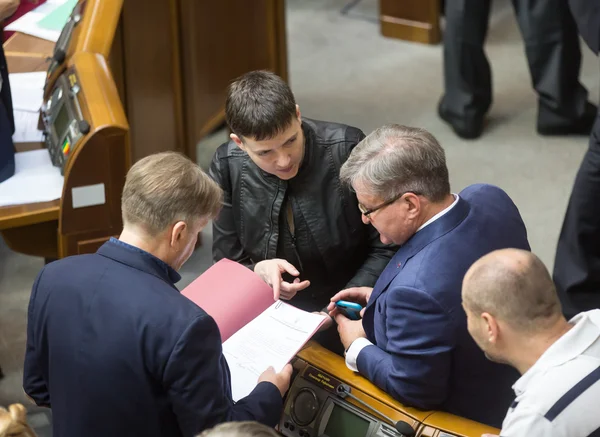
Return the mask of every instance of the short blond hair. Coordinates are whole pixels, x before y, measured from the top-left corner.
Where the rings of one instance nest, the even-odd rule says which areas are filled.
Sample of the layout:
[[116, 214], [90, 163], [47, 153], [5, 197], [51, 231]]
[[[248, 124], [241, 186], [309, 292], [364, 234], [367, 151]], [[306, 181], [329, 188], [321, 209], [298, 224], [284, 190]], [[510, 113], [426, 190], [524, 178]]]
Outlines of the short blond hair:
[[8, 410], [4, 408], [0, 407], [0, 437], [36, 437], [35, 433], [27, 423], [27, 411], [23, 405], [17, 403], [9, 406]]
[[223, 423], [205, 431], [196, 437], [280, 437], [280, 435], [272, 428], [257, 422], [246, 421], [244, 422], [231, 422]]
[[188, 222], [202, 218], [212, 219], [217, 216], [222, 205], [223, 194], [220, 187], [194, 163], [184, 156], [175, 152], [164, 152], [145, 157], [133, 165], [127, 174], [121, 201], [122, 216], [124, 224], [138, 225], [151, 235], [155, 235], [163, 231], [172, 224], [180, 220]]

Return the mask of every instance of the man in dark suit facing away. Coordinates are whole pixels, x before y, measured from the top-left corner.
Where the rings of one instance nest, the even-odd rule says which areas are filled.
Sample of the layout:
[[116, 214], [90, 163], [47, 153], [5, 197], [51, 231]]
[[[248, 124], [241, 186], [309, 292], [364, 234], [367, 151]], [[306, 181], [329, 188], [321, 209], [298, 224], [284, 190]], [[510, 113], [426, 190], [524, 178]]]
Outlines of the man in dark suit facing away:
[[376, 130], [355, 147], [340, 173], [340, 178], [355, 190], [364, 221], [372, 224], [379, 232], [383, 243], [393, 243], [401, 246], [372, 289], [364, 287], [340, 291], [332, 300], [351, 300], [366, 306], [362, 320], [352, 321], [334, 311], [342, 343], [346, 349], [346, 363], [399, 401], [423, 409], [439, 409], [499, 428], [513, 397], [511, 386], [519, 375], [510, 367], [489, 362], [467, 332], [467, 316], [461, 307], [461, 287], [465, 271], [481, 256], [499, 248], [512, 247], [529, 250], [526, 229], [517, 208], [507, 194], [498, 187], [482, 184], [471, 185], [457, 194], [451, 193], [444, 151], [435, 138], [423, 129], [389, 125]]
[[[589, 141], [589, 145], [576, 176], [557, 247], [553, 276], [565, 315], [568, 320], [580, 312], [600, 308], [600, 119], [597, 114]], [[569, 0], [570, 7], [582, 37], [592, 51], [598, 56], [600, 50], [600, 2], [585, 0]]]
[[128, 172], [122, 196], [123, 231], [119, 238], [106, 242], [96, 253], [65, 258], [45, 266], [34, 283], [28, 313], [27, 345], [24, 370], [24, 390], [39, 405], [53, 408], [53, 437], [74, 436], [122, 436], [159, 437], [192, 436], [221, 422], [251, 420], [274, 426], [280, 417], [283, 396], [289, 385], [291, 369], [289, 365], [278, 375], [271, 368], [261, 375], [257, 386], [250, 395], [235, 404], [232, 399], [229, 370], [222, 352], [219, 330], [214, 320], [199, 307], [180, 294], [174, 284], [181, 279], [177, 271], [192, 253], [200, 231], [219, 212], [222, 201], [222, 191], [198, 166], [179, 154], [168, 152], [149, 156], [137, 162]]

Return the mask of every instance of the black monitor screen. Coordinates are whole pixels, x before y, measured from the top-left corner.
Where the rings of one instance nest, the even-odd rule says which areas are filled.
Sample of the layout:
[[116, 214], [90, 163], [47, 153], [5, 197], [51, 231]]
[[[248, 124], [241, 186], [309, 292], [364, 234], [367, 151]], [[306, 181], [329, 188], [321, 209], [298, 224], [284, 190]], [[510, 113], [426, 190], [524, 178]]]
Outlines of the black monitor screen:
[[364, 419], [350, 411], [335, 404], [326, 426], [325, 435], [329, 437], [365, 437], [367, 433], [370, 423], [369, 421]]
[[65, 103], [60, 107], [59, 111], [54, 120], [54, 128], [57, 135], [59, 142], [61, 140], [68, 127], [70, 121], [68, 112]]

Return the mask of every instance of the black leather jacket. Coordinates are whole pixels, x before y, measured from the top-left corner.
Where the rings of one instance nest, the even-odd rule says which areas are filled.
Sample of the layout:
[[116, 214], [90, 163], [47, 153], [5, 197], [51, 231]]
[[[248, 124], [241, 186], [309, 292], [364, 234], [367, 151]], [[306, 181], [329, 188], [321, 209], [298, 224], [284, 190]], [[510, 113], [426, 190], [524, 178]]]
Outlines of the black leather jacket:
[[[252, 269], [257, 262], [278, 257], [283, 253], [294, 253], [297, 259], [288, 259], [300, 272], [299, 278], [311, 280], [311, 286], [299, 292], [291, 302], [301, 308], [312, 311], [322, 309], [336, 291], [353, 286], [373, 286], [397, 248], [380, 243], [378, 232], [372, 226], [363, 224], [354, 193], [339, 182], [339, 170], [356, 144], [365, 137], [359, 129], [344, 125], [303, 118], [302, 126], [305, 137], [305, 154], [298, 173], [292, 180], [285, 181], [263, 171], [232, 141], [220, 146], [214, 156], [209, 173], [224, 191], [224, 208], [213, 224], [213, 257], [215, 262], [225, 257], [241, 263]], [[287, 228], [281, 217], [286, 215], [283, 205], [286, 199], [292, 203], [294, 222], [300, 224], [294, 239], [281, 240]]]

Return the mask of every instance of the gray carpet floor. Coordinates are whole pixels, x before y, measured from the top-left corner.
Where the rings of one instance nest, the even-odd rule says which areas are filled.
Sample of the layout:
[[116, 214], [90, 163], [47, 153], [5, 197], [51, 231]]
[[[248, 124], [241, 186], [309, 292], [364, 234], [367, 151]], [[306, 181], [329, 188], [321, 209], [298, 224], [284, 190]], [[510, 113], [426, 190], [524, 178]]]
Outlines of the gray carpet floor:
[[[427, 128], [436, 136], [446, 150], [453, 192], [458, 192], [470, 183], [483, 182], [495, 184], [506, 190], [518, 206], [527, 226], [533, 251], [552, 269], [556, 243], [573, 180], [587, 144], [587, 139], [581, 137], [543, 138], [535, 133], [536, 97], [531, 87], [521, 39], [509, 0], [495, 0], [491, 19], [487, 50], [492, 66], [495, 98], [485, 135], [477, 141], [461, 141], [436, 115], [436, 106], [442, 91], [442, 48], [383, 38], [379, 33], [377, 0], [363, 0], [348, 11], [346, 0], [287, 0], [287, 18], [290, 82], [303, 115], [312, 118], [342, 122], [360, 127], [367, 133], [380, 125], [391, 122]], [[43, 263], [41, 259], [12, 252], [0, 241], [0, 363], [7, 376], [0, 383], [0, 406], [24, 400], [21, 386], [27, 304], [32, 283]], [[210, 265], [210, 228], [204, 231], [204, 244], [183, 268], [183, 279], [179, 285], [185, 286]], [[598, 60], [584, 47], [584, 61], [581, 76], [593, 102], [598, 100]], [[206, 168], [214, 150], [227, 136], [222, 130], [198, 144], [198, 162]]]

